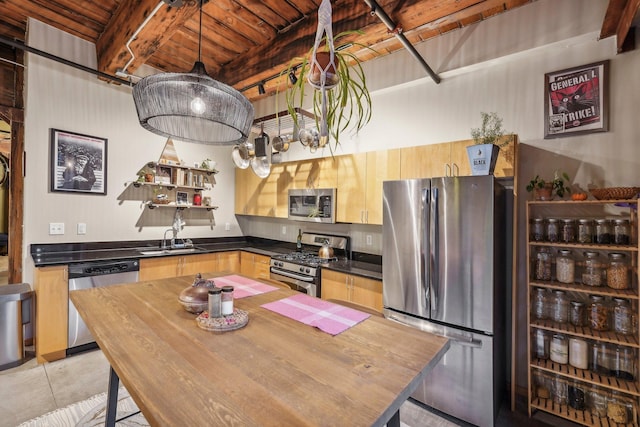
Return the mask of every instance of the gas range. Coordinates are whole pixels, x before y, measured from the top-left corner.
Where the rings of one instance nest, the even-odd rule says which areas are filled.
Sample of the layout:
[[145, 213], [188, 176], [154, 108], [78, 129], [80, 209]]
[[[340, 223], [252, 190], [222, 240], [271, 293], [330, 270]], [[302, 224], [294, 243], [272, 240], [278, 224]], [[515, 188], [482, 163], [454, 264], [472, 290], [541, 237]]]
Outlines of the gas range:
[[272, 256], [270, 265], [285, 270], [303, 273], [313, 276], [316, 276], [316, 270], [321, 264], [325, 264], [339, 259], [337, 257], [329, 258], [320, 258], [317, 253], [305, 251], [294, 252]]
[[[270, 256], [270, 278], [285, 283], [294, 289], [312, 296], [320, 297], [320, 267], [329, 263], [347, 258], [349, 247], [349, 238], [344, 236], [337, 236], [302, 233], [303, 250]], [[338, 256], [331, 258], [319, 258], [318, 250], [326, 240]]]

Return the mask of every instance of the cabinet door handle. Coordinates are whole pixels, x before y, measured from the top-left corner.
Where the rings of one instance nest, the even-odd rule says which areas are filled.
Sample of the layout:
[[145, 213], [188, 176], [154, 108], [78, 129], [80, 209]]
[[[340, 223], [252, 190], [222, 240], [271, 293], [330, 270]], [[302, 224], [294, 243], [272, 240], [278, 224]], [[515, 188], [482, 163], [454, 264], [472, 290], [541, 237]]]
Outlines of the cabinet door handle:
[[459, 168], [457, 164], [455, 163], [453, 163], [453, 176], [459, 176]]
[[444, 173], [445, 177], [448, 177], [452, 176], [452, 172], [451, 165], [447, 163], [445, 163], [445, 169]]

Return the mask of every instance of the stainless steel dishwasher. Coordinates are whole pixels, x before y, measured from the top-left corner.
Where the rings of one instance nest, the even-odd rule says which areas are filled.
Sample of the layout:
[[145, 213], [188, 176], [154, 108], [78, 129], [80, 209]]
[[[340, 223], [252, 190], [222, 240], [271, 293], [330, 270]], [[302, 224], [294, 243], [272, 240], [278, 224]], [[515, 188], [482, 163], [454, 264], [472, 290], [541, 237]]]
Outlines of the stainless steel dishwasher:
[[[100, 261], [70, 264], [68, 275], [68, 287], [70, 292], [74, 290], [94, 288], [138, 281], [139, 263], [136, 259], [113, 261]], [[68, 345], [67, 354], [70, 354], [96, 347], [95, 341], [73, 304], [69, 299], [68, 322]]]

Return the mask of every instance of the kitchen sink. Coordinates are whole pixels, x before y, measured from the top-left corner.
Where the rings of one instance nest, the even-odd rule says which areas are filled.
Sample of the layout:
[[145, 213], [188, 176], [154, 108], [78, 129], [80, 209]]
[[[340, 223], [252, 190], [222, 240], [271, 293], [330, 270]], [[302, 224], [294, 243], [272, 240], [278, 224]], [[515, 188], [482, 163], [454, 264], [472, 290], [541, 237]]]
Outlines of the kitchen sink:
[[202, 248], [192, 247], [190, 248], [184, 248], [162, 249], [139, 250], [140, 255], [161, 255], [182, 254], [195, 253], [202, 252]]

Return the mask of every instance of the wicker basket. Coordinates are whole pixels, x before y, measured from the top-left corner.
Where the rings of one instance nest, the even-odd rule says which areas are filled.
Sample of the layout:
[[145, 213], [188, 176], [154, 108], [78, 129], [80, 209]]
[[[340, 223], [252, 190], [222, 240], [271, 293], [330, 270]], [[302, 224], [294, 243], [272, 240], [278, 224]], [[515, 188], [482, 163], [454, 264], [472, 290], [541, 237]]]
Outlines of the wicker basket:
[[590, 192], [595, 198], [599, 200], [624, 200], [632, 198], [637, 196], [640, 191], [640, 187], [612, 187], [608, 188], [591, 189]]

